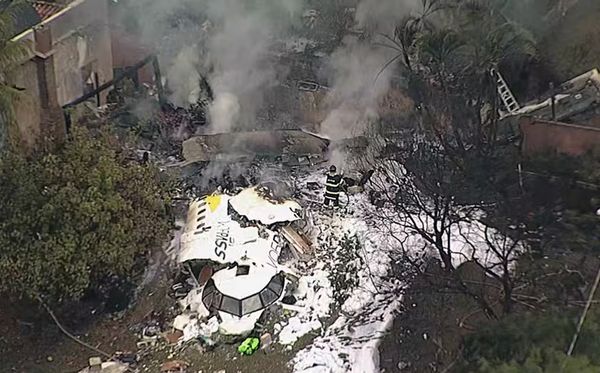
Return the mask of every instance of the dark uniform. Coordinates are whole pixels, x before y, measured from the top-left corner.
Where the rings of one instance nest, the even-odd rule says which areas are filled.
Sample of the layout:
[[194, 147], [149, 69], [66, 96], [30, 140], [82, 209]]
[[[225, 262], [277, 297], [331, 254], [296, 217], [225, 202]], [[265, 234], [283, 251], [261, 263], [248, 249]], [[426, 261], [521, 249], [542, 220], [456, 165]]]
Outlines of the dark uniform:
[[324, 201], [326, 207], [332, 205], [335, 207], [339, 207], [339, 197], [341, 190], [343, 180], [341, 175], [337, 174], [335, 166], [331, 166], [329, 173], [328, 172], [326, 182], [325, 201]]

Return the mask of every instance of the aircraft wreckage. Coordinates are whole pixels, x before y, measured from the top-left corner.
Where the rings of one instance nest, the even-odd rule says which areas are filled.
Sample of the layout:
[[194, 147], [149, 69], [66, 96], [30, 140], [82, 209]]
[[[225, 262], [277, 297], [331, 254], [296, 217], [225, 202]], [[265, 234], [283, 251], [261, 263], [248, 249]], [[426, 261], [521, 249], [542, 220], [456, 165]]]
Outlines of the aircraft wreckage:
[[215, 161], [232, 162], [238, 162], [251, 161], [257, 159], [267, 159], [276, 160], [289, 165], [311, 164], [322, 162], [328, 149], [330, 141], [324, 138], [299, 130], [278, 130], [274, 131], [263, 131], [237, 132], [209, 135], [194, 136], [183, 143], [183, 157], [187, 163], [203, 163]]
[[280, 301], [291, 288], [290, 279], [297, 279], [289, 269], [279, 264], [279, 257], [284, 247], [290, 247], [294, 255], [307, 255], [310, 245], [295, 226], [305, 226], [303, 208], [292, 200], [277, 200], [269, 195], [269, 190], [263, 187], [252, 187], [244, 190], [234, 196], [223, 194], [213, 194], [192, 202], [189, 208], [186, 224], [182, 233], [177, 261], [182, 265], [189, 267], [197, 286], [180, 301], [185, 312], [175, 320], [175, 328], [182, 330], [184, 340], [195, 335], [210, 335], [218, 331], [222, 335], [245, 335], [251, 332], [266, 308]]

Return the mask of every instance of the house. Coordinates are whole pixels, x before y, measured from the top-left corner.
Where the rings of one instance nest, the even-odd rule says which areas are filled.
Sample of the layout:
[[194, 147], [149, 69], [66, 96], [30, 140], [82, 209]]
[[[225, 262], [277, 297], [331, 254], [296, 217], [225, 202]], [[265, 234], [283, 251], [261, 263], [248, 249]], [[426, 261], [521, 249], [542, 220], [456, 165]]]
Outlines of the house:
[[[17, 33], [12, 40], [27, 43], [30, 49], [27, 58], [8, 76], [8, 83], [22, 91], [15, 104], [15, 114], [20, 135], [25, 145], [31, 148], [42, 136], [64, 137], [66, 129], [62, 107], [75, 100], [99, 86], [113, 79], [113, 63], [107, 2], [103, 0], [74, 0], [70, 2], [54, 3], [43, 1], [30, 1], [27, 10], [17, 14]], [[97, 94], [98, 104], [105, 103], [107, 91]]]
[[592, 148], [600, 145], [600, 71], [594, 69], [564, 83], [546, 95], [546, 99], [526, 105], [503, 120], [516, 122], [521, 132], [523, 154], [532, 154], [547, 151], [554, 151], [575, 156], [583, 154]]
[[523, 117], [520, 122], [522, 137], [522, 149], [523, 153], [528, 155], [551, 151], [576, 156], [582, 155], [593, 148], [600, 146], [600, 126], [595, 126], [579, 125], [561, 122], [552, 121], [529, 117]]

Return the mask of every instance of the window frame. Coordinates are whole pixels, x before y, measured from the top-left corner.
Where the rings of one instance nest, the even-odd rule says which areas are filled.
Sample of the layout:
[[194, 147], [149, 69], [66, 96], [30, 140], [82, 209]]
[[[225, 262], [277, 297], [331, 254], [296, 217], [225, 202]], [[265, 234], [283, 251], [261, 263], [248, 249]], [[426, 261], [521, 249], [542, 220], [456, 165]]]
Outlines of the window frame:
[[[265, 309], [276, 302], [283, 294], [285, 287], [285, 279], [282, 273], [276, 273], [271, 279], [267, 285], [263, 289], [258, 292], [241, 299], [235, 298], [222, 293], [217, 287], [212, 278], [207, 281], [202, 293], [202, 302], [207, 309], [213, 308], [220, 312], [224, 312], [237, 317], [241, 317]], [[255, 310], [248, 312], [244, 312], [243, 302], [257, 296], [261, 307]], [[238, 303], [234, 309], [223, 309], [223, 302], [232, 300]], [[264, 295], [265, 292], [274, 294], [275, 296], [272, 301], [268, 302]], [[272, 285], [273, 283], [276, 289], [281, 289], [279, 295]], [[210, 303], [208, 306], [206, 302], [210, 299]]]

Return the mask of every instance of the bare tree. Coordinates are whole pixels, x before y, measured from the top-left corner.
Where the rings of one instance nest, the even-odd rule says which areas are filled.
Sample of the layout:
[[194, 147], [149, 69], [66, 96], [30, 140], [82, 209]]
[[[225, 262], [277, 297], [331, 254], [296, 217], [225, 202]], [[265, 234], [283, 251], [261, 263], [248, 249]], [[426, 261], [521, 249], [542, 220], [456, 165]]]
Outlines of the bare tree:
[[[426, 258], [432, 257], [438, 259], [449, 279], [448, 286], [453, 290], [471, 297], [490, 318], [497, 318], [497, 312], [484, 293], [502, 294], [501, 302], [506, 313], [511, 311], [515, 286], [514, 263], [522, 247], [522, 236], [517, 228], [508, 237], [505, 233], [506, 226], [495, 226], [490, 219], [485, 219], [484, 209], [486, 205], [470, 199], [472, 188], [471, 181], [465, 177], [463, 166], [447, 155], [442, 145], [423, 137], [402, 141], [381, 140], [371, 157], [363, 157], [363, 166], [377, 170], [371, 179], [371, 197], [373, 203], [388, 206], [378, 210], [376, 217], [384, 229], [397, 241], [400, 253], [418, 272], [423, 274], [423, 264]], [[491, 292], [481, 291], [482, 284], [475, 284], [462, 277], [457, 265], [467, 261], [475, 263], [491, 280], [482, 285], [494, 287], [497, 291]]]
[[[518, 227], [512, 227], [510, 237], [508, 234], [509, 227], [492, 227], [482, 222], [474, 222], [476, 223], [460, 227], [459, 233], [463, 239], [465, 244], [471, 247], [473, 253], [478, 253], [476, 257], [473, 257], [473, 261], [483, 270], [486, 275], [495, 280], [502, 286], [502, 298], [503, 312], [506, 314], [512, 311], [514, 300], [514, 293], [515, 285], [519, 280], [523, 280], [515, 268], [517, 259], [524, 249], [524, 231]], [[507, 228], [501, 232], [502, 228]]]

